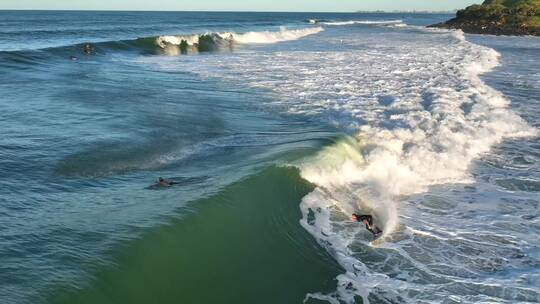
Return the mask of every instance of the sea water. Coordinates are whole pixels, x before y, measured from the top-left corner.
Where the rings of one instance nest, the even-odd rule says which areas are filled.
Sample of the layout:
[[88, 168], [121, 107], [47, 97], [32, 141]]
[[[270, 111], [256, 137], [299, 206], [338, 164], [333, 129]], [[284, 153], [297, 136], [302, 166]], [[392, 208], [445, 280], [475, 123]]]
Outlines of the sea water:
[[[156, 12], [76, 12], [4, 11], [0, 13], [0, 177], [0, 302], [11, 303], [428, 303], [533, 303], [540, 301], [539, 155], [540, 39], [532, 37], [491, 37], [424, 27], [452, 16], [425, 14], [208, 13]], [[362, 225], [349, 221], [352, 212], [372, 214], [385, 233], [376, 243]], [[160, 189], [152, 186], [159, 175], [179, 182], [173, 187]], [[83, 53], [85, 43], [92, 43], [93, 54]]]

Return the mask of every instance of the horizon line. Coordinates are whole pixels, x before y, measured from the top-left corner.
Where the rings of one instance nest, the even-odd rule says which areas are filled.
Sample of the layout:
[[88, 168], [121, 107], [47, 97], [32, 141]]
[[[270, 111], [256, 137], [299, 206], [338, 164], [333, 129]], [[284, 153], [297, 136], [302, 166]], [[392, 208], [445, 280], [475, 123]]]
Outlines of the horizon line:
[[448, 14], [455, 13], [458, 9], [452, 10], [395, 10], [391, 11], [379, 10], [369, 10], [347, 11], [274, 11], [267, 11], [245, 10], [220, 10], [216, 11], [212, 10], [143, 10], [103, 9], [24, 9], [4, 8], [0, 8], [0, 11], [47, 11], [54, 12], [52, 11], [67, 12], [184, 12], [229, 13], [330, 13], [343, 14], [366, 13], [382, 13], [391, 14], [408, 13], [412, 14], [416, 13], [431, 14]]

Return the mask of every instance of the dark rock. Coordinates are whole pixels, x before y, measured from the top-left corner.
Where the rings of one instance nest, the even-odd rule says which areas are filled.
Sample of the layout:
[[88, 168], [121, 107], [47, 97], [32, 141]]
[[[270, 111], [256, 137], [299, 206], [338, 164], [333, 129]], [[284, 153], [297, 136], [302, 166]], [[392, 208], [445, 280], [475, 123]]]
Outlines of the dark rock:
[[503, 35], [529, 35], [540, 36], [540, 0], [487, 0], [481, 5], [474, 5], [457, 12], [456, 17], [448, 21], [430, 26], [431, 27], [451, 29], [460, 29], [467, 33], [478, 34]]

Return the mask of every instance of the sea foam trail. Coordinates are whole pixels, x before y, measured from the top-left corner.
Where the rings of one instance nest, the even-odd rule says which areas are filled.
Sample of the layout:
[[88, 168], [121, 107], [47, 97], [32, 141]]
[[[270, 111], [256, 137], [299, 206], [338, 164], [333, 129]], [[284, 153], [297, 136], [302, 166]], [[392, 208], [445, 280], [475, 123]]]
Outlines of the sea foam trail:
[[156, 39], [156, 42], [159, 46], [164, 47], [168, 45], [180, 45], [184, 43], [191, 46], [199, 44], [202, 37], [213, 37], [214, 39], [245, 44], [268, 44], [286, 41], [296, 40], [306, 36], [318, 33], [324, 30], [322, 27], [307, 28], [301, 29], [293, 29], [291, 30], [284, 27], [279, 31], [265, 31], [255, 32], [237, 33], [231, 32], [211, 33], [176, 36], [161, 36]]
[[[532, 128], [509, 107], [509, 100], [481, 80], [480, 75], [491, 70], [499, 64], [499, 55], [496, 51], [467, 42], [462, 32], [419, 29], [413, 28], [403, 35], [398, 28], [386, 28], [375, 31], [390, 31], [391, 39], [383, 39], [379, 32], [364, 31], [362, 36], [355, 33], [317, 35], [318, 44], [331, 46], [329, 51], [261, 53], [241, 55], [221, 61], [203, 62], [193, 71], [209, 77], [230, 78], [258, 88], [275, 91], [275, 101], [269, 105], [337, 127], [351, 136], [324, 149], [317, 155], [298, 164], [303, 177], [316, 185], [316, 189], [304, 198], [300, 206], [303, 216], [300, 223], [346, 270], [339, 276], [336, 292], [331, 294], [310, 294], [306, 297], [318, 298], [334, 303], [355, 303], [355, 297], [361, 297], [367, 304], [373, 296], [381, 302], [438, 302], [437, 295], [451, 295], [464, 303], [499, 300], [511, 301], [513, 293], [531, 297], [531, 293], [513, 280], [496, 281], [509, 290], [499, 292], [485, 291], [481, 294], [459, 293], [455, 289], [467, 290], [469, 285], [482, 286], [482, 278], [469, 273], [470, 268], [484, 269], [493, 260], [505, 259], [507, 252], [491, 248], [483, 251], [487, 261], [462, 257], [462, 252], [478, 246], [473, 239], [449, 243], [430, 239], [410, 237], [413, 232], [423, 229], [413, 223], [400, 223], [400, 209], [411, 195], [428, 191], [430, 186], [474, 181], [468, 170], [473, 161], [507, 138], [538, 135], [538, 130]], [[349, 221], [352, 212], [370, 213], [385, 232], [383, 245], [373, 252], [369, 244], [372, 237], [360, 224]], [[456, 227], [434, 224], [437, 230], [455, 231]], [[459, 256], [463, 264], [449, 263], [447, 256]], [[439, 253], [431, 247], [434, 241], [442, 249]], [[414, 256], [414, 252], [424, 252], [427, 258]]]

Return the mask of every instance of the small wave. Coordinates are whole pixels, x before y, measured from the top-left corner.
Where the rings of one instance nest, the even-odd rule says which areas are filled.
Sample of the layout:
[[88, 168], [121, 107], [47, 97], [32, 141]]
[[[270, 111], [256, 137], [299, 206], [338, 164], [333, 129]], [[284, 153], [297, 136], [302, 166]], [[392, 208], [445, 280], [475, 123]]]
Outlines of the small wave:
[[407, 27], [407, 24], [403, 23], [397, 23], [395, 24], [391, 24], [388, 26], [393, 27], [401, 28], [403, 27]]
[[398, 19], [394, 20], [359, 20], [341, 21], [325, 22], [321, 22], [321, 24], [335, 26], [351, 25], [358, 24], [374, 25], [383, 24], [402, 24], [403, 22], [402, 20]]

